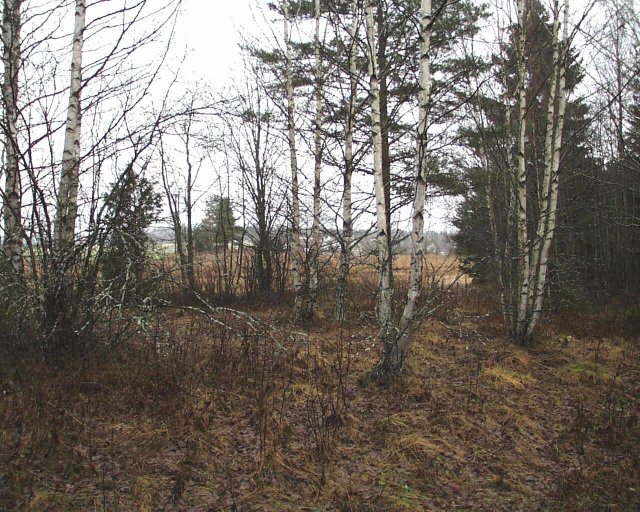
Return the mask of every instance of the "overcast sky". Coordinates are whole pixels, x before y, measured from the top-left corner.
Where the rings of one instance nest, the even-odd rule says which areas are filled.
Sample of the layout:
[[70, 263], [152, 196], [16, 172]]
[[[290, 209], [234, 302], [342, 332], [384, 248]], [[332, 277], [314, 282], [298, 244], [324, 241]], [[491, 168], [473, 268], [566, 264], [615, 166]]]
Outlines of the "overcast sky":
[[240, 53], [238, 47], [241, 38], [240, 33], [254, 33], [260, 30], [260, 24], [255, 18], [262, 19], [262, 15], [255, 8], [256, 0], [185, 0], [183, 13], [180, 23], [176, 43], [189, 53], [185, 65], [186, 79], [196, 79], [204, 78], [217, 88], [227, 83], [240, 66]]

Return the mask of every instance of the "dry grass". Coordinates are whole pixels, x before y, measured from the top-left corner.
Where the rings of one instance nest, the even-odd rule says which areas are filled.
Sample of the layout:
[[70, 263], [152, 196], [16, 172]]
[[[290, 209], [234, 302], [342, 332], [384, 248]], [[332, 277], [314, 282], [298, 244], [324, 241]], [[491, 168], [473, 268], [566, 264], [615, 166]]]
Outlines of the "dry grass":
[[[166, 315], [127, 346], [51, 366], [32, 354], [3, 353], [0, 363], [0, 511], [170, 511], [228, 510], [297, 511], [541, 510], [560, 511], [639, 510], [640, 366], [637, 344], [620, 337], [583, 337], [567, 329], [547, 335], [528, 351], [482, 333], [491, 332], [480, 301], [463, 290], [441, 317], [424, 324], [415, 337], [405, 380], [388, 388], [360, 385], [360, 375], [375, 362], [378, 350], [375, 322], [364, 316], [341, 327], [329, 320], [331, 303], [327, 298], [322, 321], [298, 330], [285, 323], [286, 311], [264, 306], [255, 314], [265, 321], [252, 327], [230, 314], [209, 319], [185, 313]], [[232, 329], [224, 329], [213, 320], [227, 323]]]
[[493, 383], [498, 387], [502, 387], [504, 386], [516, 389], [523, 389], [528, 385], [535, 382], [535, 378], [528, 374], [519, 373], [501, 366], [497, 366], [489, 368], [484, 368], [481, 375]]

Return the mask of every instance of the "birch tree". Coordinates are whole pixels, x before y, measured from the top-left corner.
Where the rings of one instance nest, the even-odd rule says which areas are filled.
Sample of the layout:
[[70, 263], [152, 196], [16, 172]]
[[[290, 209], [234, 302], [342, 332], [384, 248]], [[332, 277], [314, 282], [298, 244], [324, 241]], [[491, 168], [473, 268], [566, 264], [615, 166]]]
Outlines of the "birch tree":
[[357, 63], [358, 49], [357, 45], [359, 22], [360, 0], [352, 0], [351, 13], [352, 17], [349, 36], [348, 53], [349, 91], [348, 95], [345, 128], [344, 155], [343, 187], [342, 200], [342, 232], [340, 240], [340, 270], [337, 283], [336, 302], [334, 313], [335, 320], [344, 321], [346, 316], [347, 282], [351, 261], [351, 248], [353, 236], [352, 215], [352, 180], [354, 168], [354, 132], [357, 97], [358, 75]]
[[[497, 91], [502, 88], [503, 94], [492, 99], [489, 92], [476, 103], [482, 112], [472, 114], [476, 125], [470, 138], [483, 171], [483, 207], [489, 222], [488, 237], [492, 248], [485, 256], [492, 261], [500, 290], [502, 313], [509, 335], [518, 343], [529, 343], [534, 336], [542, 309], [550, 263], [551, 251], [557, 228], [561, 175], [570, 164], [561, 160], [568, 150], [564, 142], [565, 122], [567, 106], [568, 76], [572, 59], [568, 0], [561, 7], [559, 0], [554, 1], [550, 23], [541, 4], [518, 0], [517, 5], [517, 22], [511, 26], [511, 45], [501, 45], [502, 55], [493, 61], [501, 61], [498, 85], [493, 83]], [[571, 87], [575, 87], [581, 73], [574, 64]], [[574, 104], [575, 117], [580, 111], [579, 104]], [[467, 235], [463, 228], [461, 248]], [[571, 137], [580, 137], [575, 127]]]
[[558, 41], [559, 9], [558, 1], [556, 0], [554, 9], [553, 40], [554, 49], [553, 58], [553, 66], [548, 104], [545, 150], [545, 169], [541, 205], [541, 212], [539, 216], [537, 234], [532, 250], [532, 262], [530, 270], [531, 282], [527, 304], [528, 308], [528, 320], [524, 331], [516, 335], [527, 341], [532, 337], [540, 317], [548, 270], [550, 251], [556, 228], [559, 186], [560, 153], [562, 148], [566, 106], [566, 81], [569, 44], [569, 0], [564, 0], [564, 8], [562, 41]]
[[18, 96], [21, 62], [21, 0], [4, 0], [3, 8], [2, 31], [3, 53], [2, 57], [4, 72], [2, 87], [2, 96], [4, 111], [3, 133], [4, 137], [5, 175], [5, 185], [3, 197], [3, 205], [4, 235], [3, 250], [4, 256], [9, 263], [15, 280], [22, 280], [24, 269], [22, 249], [22, 197], [20, 173], [20, 151], [18, 139], [18, 119], [19, 113]]
[[[25, 34], [32, 42], [24, 51], [24, 74], [32, 80], [25, 84], [25, 94], [32, 95], [24, 108], [24, 138], [30, 146], [23, 153], [24, 176], [29, 180], [24, 188], [31, 196], [27, 215], [29, 232], [25, 234], [32, 270], [33, 292], [30, 296], [42, 336], [42, 346], [60, 347], [77, 340], [94, 326], [106, 301], [114, 298], [101, 280], [100, 257], [105, 254], [109, 228], [104, 208], [106, 198], [104, 173], [111, 172], [112, 184], [123, 180], [123, 165], [143, 168], [158, 129], [169, 109], [165, 101], [157, 118], [152, 107], [143, 112], [152, 84], [157, 84], [171, 36], [169, 32], [178, 10], [180, 0], [173, 0], [153, 7], [145, 0], [135, 2], [99, 2], [92, 4], [88, 14], [86, 0], [45, 4], [45, 14], [33, 5], [34, 15], [25, 20]], [[60, 32], [62, 23], [69, 18], [70, 3], [73, 7], [73, 35], [70, 47], [70, 70], [68, 87], [57, 67], [60, 56], [68, 51]], [[134, 68], [133, 54], [156, 45], [153, 59]], [[33, 34], [50, 34], [42, 42]], [[82, 168], [84, 188], [80, 190]]]
[[382, 140], [380, 110], [380, 87], [378, 75], [377, 35], [374, 14], [377, 4], [376, 0], [367, 0], [366, 9], [366, 21], [370, 83], [371, 111], [374, 169], [374, 185], [376, 200], [376, 211], [377, 231], [376, 240], [378, 251], [378, 318], [382, 340], [386, 345], [393, 337], [392, 313], [391, 264], [390, 243], [387, 232], [387, 218], [382, 161]]
[[[525, 149], [527, 112], [527, 92], [531, 87], [527, 85], [526, 54], [527, 13], [525, 3], [521, 0], [518, 3], [518, 37], [517, 41], [518, 77], [518, 139], [515, 204], [517, 209], [516, 217], [517, 243], [517, 273], [519, 281], [518, 293], [514, 300], [511, 334], [514, 339], [526, 344], [533, 336], [541, 311], [548, 268], [550, 250], [556, 227], [559, 183], [559, 170], [566, 105], [566, 77], [569, 46], [568, 27], [568, 0], [564, 3], [563, 38], [559, 41], [560, 12], [558, 0], [554, 3], [550, 42], [552, 49], [544, 144], [544, 160], [542, 172], [541, 186], [537, 195], [537, 205], [528, 205], [527, 191], [528, 177]], [[528, 234], [529, 221], [533, 217], [532, 208], [537, 211], [536, 229]]]
[[75, 7], [75, 19], [73, 37], [71, 64], [71, 74], [62, 164], [58, 195], [56, 217], [54, 229], [54, 242], [59, 248], [68, 246], [73, 243], [78, 210], [78, 201], [80, 170], [80, 143], [82, 123], [82, 64], [85, 26], [86, 22], [86, 0], [76, 0]]
[[[534, 334], [541, 312], [548, 270], [550, 251], [556, 228], [559, 185], [560, 155], [562, 147], [566, 105], [566, 79], [570, 45], [568, 26], [569, 20], [569, 0], [564, 1], [564, 13], [562, 23], [558, 0], [554, 1], [550, 44], [552, 49], [546, 113], [543, 163], [541, 185], [536, 196], [537, 204], [527, 205], [527, 191], [528, 175], [525, 148], [527, 113], [527, 91], [534, 99], [538, 93], [531, 91], [531, 86], [527, 86], [526, 51], [527, 15], [526, 4], [521, 0], [517, 3], [519, 17], [517, 53], [518, 65], [518, 139], [516, 195], [517, 267], [519, 282], [518, 294], [514, 301], [511, 329], [511, 336], [521, 343], [528, 343]], [[537, 217], [534, 231], [528, 234], [528, 226], [535, 213]], [[562, 24], [562, 39], [559, 38], [559, 29]]]
[[322, 241], [321, 228], [321, 180], [323, 149], [323, 72], [321, 30], [321, 0], [314, 0], [315, 33], [314, 38], [315, 82], [315, 112], [314, 135], [314, 164], [313, 209], [312, 238], [310, 252], [309, 295], [305, 313], [306, 318], [313, 318], [317, 299], [318, 289], [319, 259]]
[[529, 290], [529, 264], [528, 241], [527, 208], [527, 174], [525, 148], [526, 136], [527, 106], [526, 91], [527, 93], [526, 46], [527, 23], [528, 13], [525, 0], [518, 0], [517, 4], [518, 20], [516, 53], [517, 59], [518, 128], [517, 147], [517, 168], [515, 172], [515, 200], [516, 214], [515, 212], [517, 237], [517, 273], [520, 283], [517, 301], [514, 333], [524, 332], [526, 319], [527, 301]]
[[378, 261], [379, 282], [378, 317], [383, 348], [381, 359], [373, 370], [373, 377], [380, 382], [397, 376], [402, 372], [411, 334], [416, 325], [418, 303], [422, 286], [424, 234], [424, 209], [428, 163], [427, 156], [428, 134], [428, 118], [431, 83], [430, 50], [432, 19], [432, 11], [431, 0], [422, 0], [420, 6], [419, 83], [419, 119], [417, 131], [417, 154], [414, 173], [413, 200], [411, 265], [408, 291], [402, 315], [397, 325], [394, 321], [391, 302], [392, 292], [390, 271], [391, 261], [389, 242], [386, 231], [385, 185], [382, 167], [382, 142], [380, 122], [380, 98], [374, 15], [376, 0], [367, 0], [366, 19], [369, 50], [369, 68], [371, 80], [372, 126], [374, 153], [374, 177], [376, 194]]
[[291, 37], [291, 21], [289, 7], [289, 0], [282, 0], [284, 41], [285, 45], [285, 64], [286, 98], [287, 102], [286, 117], [287, 130], [290, 158], [291, 182], [291, 207], [292, 211], [291, 222], [291, 266], [292, 282], [295, 295], [293, 313], [294, 320], [299, 319], [302, 309], [302, 275], [305, 258], [301, 237], [301, 222], [299, 188], [298, 165], [295, 118], [296, 112], [293, 78], [293, 53]]

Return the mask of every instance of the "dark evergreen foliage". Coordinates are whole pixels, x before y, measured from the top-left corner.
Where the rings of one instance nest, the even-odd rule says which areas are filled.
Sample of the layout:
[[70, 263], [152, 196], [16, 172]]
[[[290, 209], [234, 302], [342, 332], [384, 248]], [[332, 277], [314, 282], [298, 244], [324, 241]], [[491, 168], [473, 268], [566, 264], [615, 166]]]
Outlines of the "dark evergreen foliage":
[[161, 200], [148, 179], [141, 175], [137, 175], [131, 166], [118, 182], [114, 184], [105, 201], [105, 217], [104, 222], [108, 233], [102, 261], [102, 276], [106, 285], [110, 288], [112, 296], [116, 301], [126, 303], [143, 296], [147, 291], [148, 263], [150, 239], [146, 231], [157, 218]]

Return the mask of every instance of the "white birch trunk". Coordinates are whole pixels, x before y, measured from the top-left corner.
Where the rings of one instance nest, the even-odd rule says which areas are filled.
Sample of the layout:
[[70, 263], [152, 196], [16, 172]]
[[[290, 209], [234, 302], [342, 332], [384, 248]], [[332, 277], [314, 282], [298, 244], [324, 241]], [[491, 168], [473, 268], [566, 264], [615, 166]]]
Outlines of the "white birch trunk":
[[387, 214], [382, 163], [382, 140], [380, 106], [380, 87], [378, 74], [377, 51], [377, 39], [374, 15], [376, 7], [376, 0], [367, 0], [366, 7], [366, 23], [369, 55], [370, 91], [372, 107], [372, 128], [374, 159], [374, 176], [378, 233], [377, 234], [379, 284], [378, 291], [378, 319], [381, 330], [381, 337], [385, 345], [389, 343], [395, 343], [395, 330], [392, 320], [392, 312], [391, 265], [389, 241], [387, 234]]
[[550, 250], [554, 236], [556, 226], [559, 183], [559, 168], [565, 119], [566, 101], [566, 79], [569, 51], [568, 21], [569, 13], [569, 0], [564, 0], [563, 36], [563, 54], [561, 59], [558, 63], [560, 77], [559, 84], [558, 112], [556, 121], [553, 148], [553, 155], [551, 165], [551, 181], [549, 190], [547, 226], [545, 232], [540, 258], [540, 263], [536, 280], [535, 301], [532, 307], [531, 315], [526, 333], [529, 338], [534, 332], [541, 313], [544, 292], [547, 275]]
[[290, 158], [292, 197], [292, 230], [291, 267], [293, 286], [295, 294], [294, 310], [293, 315], [295, 320], [299, 318], [301, 307], [301, 299], [300, 295], [302, 286], [301, 274], [304, 263], [304, 251], [301, 243], [299, 185], [295, 125], [295, 105], [292, 62], [292, 49], [290, 31], [289, 0], [283, 0], [282, 4], [284, 15], [284, 29], [286, 69], [287, 121]]
[[559, 45], [558, 41], [559, 19], [558, 0], [554, 1], [554, 18], [552, 28], [552, 40], [553, 52], [549, 94], [548, 100], [545, 139], [545, 146], [544, 173], [542, 186], [540, 190], [540, 210], [535, 237], [531, 244], [531, 261], [529, 277], [530, 282], [528, 304], [534, 304], [537, 285], [537, 277], [540, 264], [542, 244], [548, 227], [549, 215], [550, 186], [552, 179], [552, 163], [554, 151], [554, 138], [555, 116], [556, 94], [559, 64]]
[[356, 61], [357, 53], [356, 49], [358, 28], [358, 10], [359, 0], [353, 0], [352, 7], [352, 22], [350, 32], [349, 69], [350, 87], [346, 125], [345, 148], [345, 166], [343, 180], [342, 212], [343, 218], [340, 272], [336, 300], [335, 319], [339, 321], [345, 321], [346, 311], [347, 281], [350, 267], [352, 236], [352, 192], [351, 188], [354, 156], [353, 145], [353, 137], [357, 88], [357, 65]]
[[61, 175], [58, 193], [58, 201], [54, 233], [54, 244], [60, 247], [67, 247], [73, 243], [78, 209], [79, 178], [80, 166], [81, 110], [82, 72], [82, 57], [86, 16], [86, 0], [76, 0], [75, 13], [75, 21], [72, 51], [70, 90], [64, 144]]
[[420, 40], [419, 83], [419, 118], [417, 138], [417, 154], [412, 225], [412, 247], [409, 284], [407, 299], [400, 322], [398, 348], [402, 358], [401, 365], [403, 364], [408, 338], [415, 318], [417, 305], [422, 289], [423, 263], [424, 253], [424, 215], [428, 161], [427, 155], [428, 143], [428, 113], [431, 90], [430, 55], [432, 12], [432, 5], [431, 0], [421, 0], [420, 19], [421, 33]]
[[21, 65], [21, 0], [3, 0], [2, 38], [4, 45], [2, 58], [4, 70], [2, 89], [2, 96], [4, 111], [4, 123], [3, 127], [5, 158], [5, 187], [4, 192], [3, 215], [5, 234], [3, 245], [3, 252], [6, 259], [10, 264], [15, 280], [19, 282], [23, 276], [24, 270], [22, 244], [22, 223], [21, 219], [22, 201], [20, 172], [19, 168], [20, 156], [18, 145], [18, 95], [19, 73]]
[[[421, 0], [420, 11], [419, 81], [419, 117], [417, 133], [417, 148], [412, 223], [412, 250], [408, 291], [406, 300], [397, 330], [391, 324], [391, 320], [388, 321], [389, 326], [383, 334], [384, 347], [382, 357], [374, 371], [375, 377], [382, 380], [399, 375], [403, 370], [410, 337], [416, 323], [418, 301], [422, 290], [424, 246], [424, 213], [428, 164], [427, 155], [428, 133], [428, 113], [431, 87], [430, 52], [432, 13], [431, 0]], [[380, 207], [378, 207], [378, 226], [386, 225], [386, 217], [380, 216]], [[381, 169], [380, 176], [376, 184], [384, 191]], [[384, 195], [381, 194], [382, 202], [378, 196], [378, 205], [384, 204]], [[378, 240], [384, 239], [388, 244], [386, 235]], [[376, 178], [378, 173], [376, 167]]]
[[517, 245], [519, 289], [518, 293], [516, 313], [515, 337], [521, 340], [525, 330], [527, 313], [527, 301], [529, 294], [529, 266], [527, 220], [527, 177], [525, 151], [526, 131], [526, 115], [527, 111], [526, 98], [526, 30], [527, 14], [525, 0], [517, 1], [519, 31], [517, 48], [518, 70], [518, 147], [516, 176], [517, 198]]
[[313, 209], [312, 241], [311, 248], [309, 288], [309, 302], [307, 306], [306, 316], [309, 318], [313, 317], [315, 307], [317, 299], [318, 287], [319, 259], [321, 244], [321, 227], [320, 223], [321, 207], [321, 187], [322, 153], [323, 138], [322, 133], [323, 111], [323, 76], [320, 34], [321, 16], [321, 0], [315, 0], [315, 37], [314, 35], [316, 73], [315, 82], [316, 105], [315, 116], [314, 156], [315, 162], [314, 168]]

